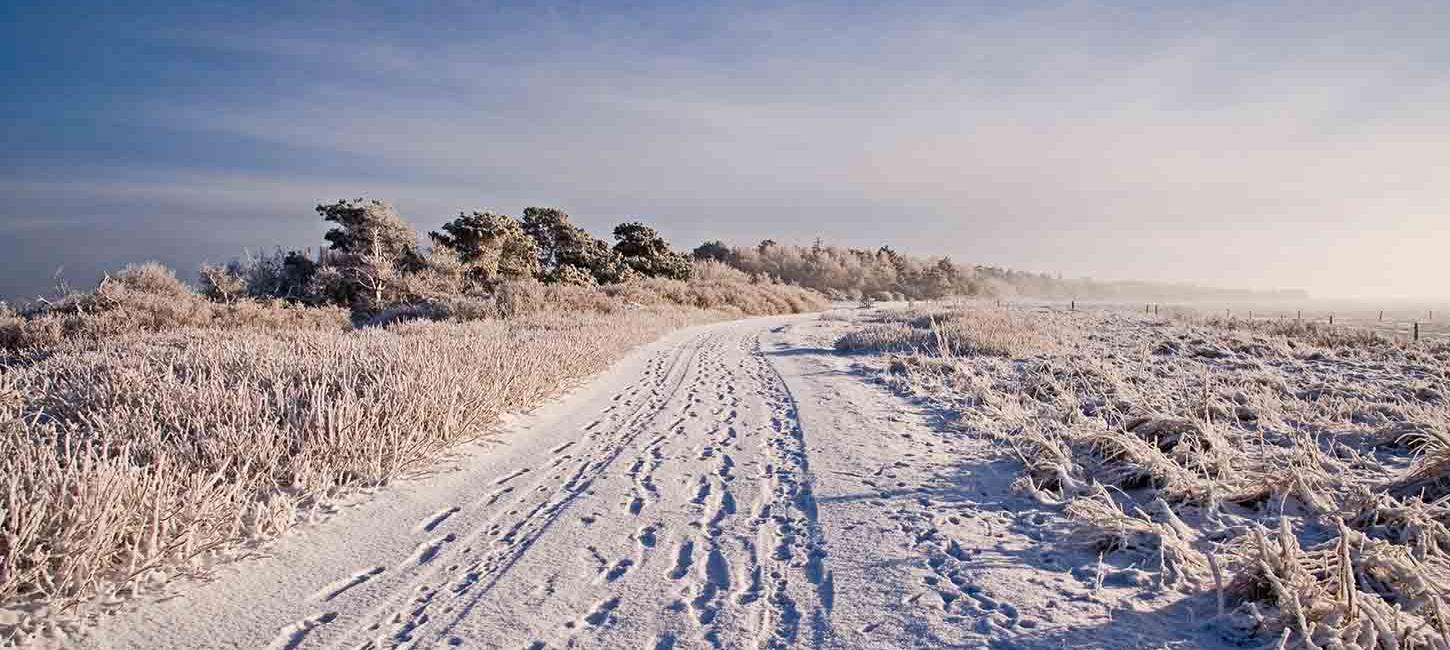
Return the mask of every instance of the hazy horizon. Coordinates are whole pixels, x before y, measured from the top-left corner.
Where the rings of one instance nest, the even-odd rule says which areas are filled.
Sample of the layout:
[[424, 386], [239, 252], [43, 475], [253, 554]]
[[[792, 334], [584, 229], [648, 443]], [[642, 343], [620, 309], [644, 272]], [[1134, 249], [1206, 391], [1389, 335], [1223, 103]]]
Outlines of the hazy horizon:
[[648, 220], [681, 250], [712, 239], [872, 246], [1055, 275], [1252, 289], [1302, 289], [1319, 299], [1444, 300], [1450, 257], [1450, 166], [1442, 162], [1450, 136], [1450, 4], [1209, 3], [906, 3], [885, 10], [859, 4], [569, 5], [336, 3], [316, 8], [74, 4], [64, 8], [25, 2], [6, 5], [0, 185], [9, 199], [0, 213], [0, 296], [24, 297], [45, 291], [58, 267], [76, 285], [128, 262], [159, 259], [189, 279], [199, 262], [228, 260], [248, 249], [317, 247], [324, 229], [311, 206], [357, 195], [391, 201], [422, 232], [467, 209], [519, 213], [527, 205], [559, 206], [599, 235], [621, 220]]

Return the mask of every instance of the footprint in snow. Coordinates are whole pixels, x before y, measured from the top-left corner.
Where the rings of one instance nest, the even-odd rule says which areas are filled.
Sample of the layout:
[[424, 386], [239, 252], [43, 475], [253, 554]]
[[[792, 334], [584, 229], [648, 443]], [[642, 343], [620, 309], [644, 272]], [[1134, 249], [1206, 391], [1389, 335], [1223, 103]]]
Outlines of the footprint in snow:
[[283, 628], [278, 635], [268, 647], [268, 650], [293, 650], [301, 645], [311, 631], [320, 626], [334, 621], [338, 617], [338, 612], [325, 612], [304, 619]]
[[454, 514], [461, 509], [457, 507], [448, 507], [437, 512], [431, 515], [419, 523], [415, 529], [419, 532], [431, 532]]
[[324, 602], [331, 601], [345, 592], [366, 582], [385, 571], [385, 567], [375, 566], [341, 580], [332, 583], [312, 595], [309, 600]]
[[628, 572], [635, 562], [627, 558], [618, 561], [603, 575], [605, 582], [611, 582], [617, 580]]
[[639, 531], [636, 535], [636, 539], [640, 545], [646, 548], [653, 548], [657, 542], [656, 534], [656, 530], [654, 526], [646, 526]]
[[600, 603], [585, 617], [584, 622], [591, 626], [599, 626], [608, 620], [614, 609], [616, 609], [620, 602], [620, 597], [614, 597]]
[[693, 563], [693, 549], [694, 545], [692, 541], [686, 540], [680, 546], [678, 552], [675, 566], [669, 574], [670, 578], [676, 580], [682, 579], [688, 574], [689, 570]]
[[456, 540], [456, 535], [452, 533], [447, 534], [447, 535], [430, 540], [419, 545], [412, 556], [411, 561], [418, 565], [426, 564], [432, 561], [441, 550], [443, 546]]

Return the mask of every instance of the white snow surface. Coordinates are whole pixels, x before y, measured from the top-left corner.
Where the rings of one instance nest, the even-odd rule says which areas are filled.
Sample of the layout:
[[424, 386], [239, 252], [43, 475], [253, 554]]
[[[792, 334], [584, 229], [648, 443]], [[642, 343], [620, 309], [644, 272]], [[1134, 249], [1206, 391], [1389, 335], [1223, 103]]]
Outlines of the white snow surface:
[[641, 348], [577, 391], [524, 417], [431, 476], [395, 483], [320, 523], [301, 526], [256, 557], [220, 566], [209, 579], [176, 583], [164, 597], [137, 598], [101, 619], [80, 638], [42, 643], [93, 648], [720, 648], [1195, 647], [1216, 642], [1181, 595], [1144, 596], [1136, 586], [1104, 585], [1096, 558], [1073, 552], [1061, 538], [1061, 515], [1009, 491], [1016, 466], [983, 438], [940, 427], [935, 414], [883, 389], [850, 358], [831, 352], [831, 342], [853, 323], [809, 315], [733, 321], [681, 330]]

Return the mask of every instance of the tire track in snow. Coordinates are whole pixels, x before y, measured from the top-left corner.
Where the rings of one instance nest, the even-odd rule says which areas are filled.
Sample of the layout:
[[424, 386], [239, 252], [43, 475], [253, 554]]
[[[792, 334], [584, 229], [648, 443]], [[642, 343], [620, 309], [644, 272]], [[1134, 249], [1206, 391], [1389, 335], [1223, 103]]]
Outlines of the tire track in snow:
[[[394, 588], [385, 603], [354, 623], [331, 647], [395, 648], [421, 641], [422, 633], [441, 641], [448, 636], [448, 631], [468, 615], [489, 590], [590, 485], [639, 436], [649, 430], [648, 424], [658, 418], [684, 384], [706, 335], [702, 335], [651, 362], [646, 380], [623, 392], [611, 409], [629, 405], [641, 391], [649, 395], [614, 427], [595, 427], [588, 434], [599, 443], [592, 450], [580, 450], [567, 481], [553, 488], [557, 474], [543, 472], [494, 518], [463, 540], [449, 540], [451, 547], [464, 546], [460, 557], [439, 558], [443, 551], [433, 551], [422, 564], [434, 564], [438, 567]], [[502, 486], [529, 473], [531, 468], [521, 468], [494, 483]], [[603, 615], [588, 615], [584, 619], [604, 621], [613, 605]]]
[[[790, 648], [808, 644], [812, 647], [822, 647], [830, 637], [830, 612], [834, 599], [833, 579], [826, 562], [827, 554], [824, 535], [820, 527], [803, 431], [798, 420], [796, 404], [783, 379], [760, 350], [758, 338], [752, 338], [752, 374], [771, 413], [768, 436], [763, 443], [768, 464], [762, 477], [762, 496], [767, 499], [756, 512], [758, 553], [763, 550], [764, 598], [767, 610], [756, 636], [758, 645], [764, 648]], [[808, 633], [807, 639], [801, 640], [802, 632]]]
[[349, 566], [332, 564], [334, 575], [293, 596], [299, 604], [244, 646], [289, 649], [446, 647], [458, 643], [488, 647], [805, 647], [828, 637], [830, 600], [824, 546], [814, 514], [809, 465], [788, 389], [760, 348], [757, 323], [716, 325], [638, 358], [615, 390], [591, 393], [583, 409], [562, 412], [569, 429], [527, 448], [530, 454], [505, 456], [469, 482], [395, 521], [381, 537], [384, 550]]

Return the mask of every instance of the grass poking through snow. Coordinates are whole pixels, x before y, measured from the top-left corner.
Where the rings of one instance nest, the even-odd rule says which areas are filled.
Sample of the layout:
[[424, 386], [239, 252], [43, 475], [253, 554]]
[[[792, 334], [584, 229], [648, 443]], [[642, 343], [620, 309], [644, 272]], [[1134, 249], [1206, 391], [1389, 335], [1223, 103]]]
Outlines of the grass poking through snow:
[[1450, 403], [1450, 348], [1441, 343], [1400, 343], [1348, 328], [1179, 316], [1159, 319], [1108, 311], [961, 307], [883, 316], [837, 342], [840, 351], [882, 354], [881, 367], [894, 387], [923, 396], [949, 411], [962, 431], [992, 437], [1023, 464], [1016, 488], [1061, 512], [1072, 524], [1072, 543], [1121, 565], [1150, 569], [1156, 577], [1149, 589], [1182, 591], [1222, 603], [1223, 611], [1207, 613], [1224, 636], [1236, 642], [1319, 648], [1450, 648]]

